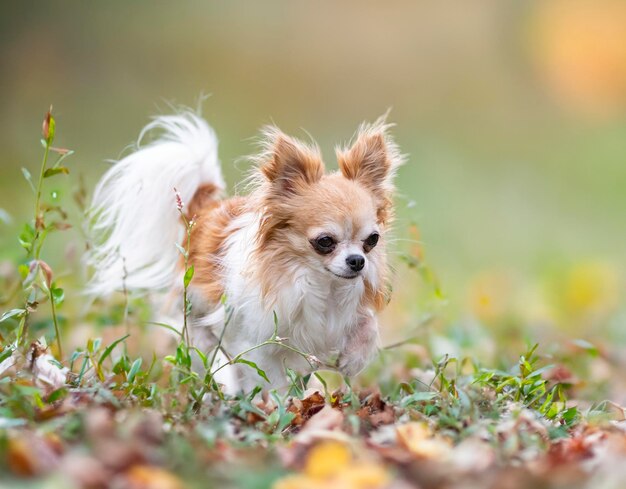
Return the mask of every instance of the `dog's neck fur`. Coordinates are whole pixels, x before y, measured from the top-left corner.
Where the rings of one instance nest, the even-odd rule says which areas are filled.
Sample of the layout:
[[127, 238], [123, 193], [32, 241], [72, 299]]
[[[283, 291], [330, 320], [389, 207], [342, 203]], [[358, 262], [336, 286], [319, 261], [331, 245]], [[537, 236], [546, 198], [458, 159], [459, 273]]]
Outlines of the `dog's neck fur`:
[[279, 293], [281, 298], [277, 303], [287, 324], [288, 333], [298, 347], [321, 358], [340, 349], [346, 335], [356, 323], [364, 291], [363, 279], [359, 278], [349, 281], [343, 279], [330, 277], [326, 274], [308, 270], [285, 282]]

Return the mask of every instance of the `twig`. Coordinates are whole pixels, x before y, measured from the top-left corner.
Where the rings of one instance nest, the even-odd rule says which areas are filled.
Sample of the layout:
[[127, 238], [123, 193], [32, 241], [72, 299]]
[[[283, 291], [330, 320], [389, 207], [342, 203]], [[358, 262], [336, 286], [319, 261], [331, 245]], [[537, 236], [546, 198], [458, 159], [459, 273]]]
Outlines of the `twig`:
[[[419, 335], [414, 335], [397, 342], [382, 347], [383, 350], [389, 350], [397, 348], [405, 345], [414, 341], [423, 338]], [[436, 317], [430, 314], [429, 316], [420, 321], [416, 327], [416, 329], [426, 326], [432, 322]]]

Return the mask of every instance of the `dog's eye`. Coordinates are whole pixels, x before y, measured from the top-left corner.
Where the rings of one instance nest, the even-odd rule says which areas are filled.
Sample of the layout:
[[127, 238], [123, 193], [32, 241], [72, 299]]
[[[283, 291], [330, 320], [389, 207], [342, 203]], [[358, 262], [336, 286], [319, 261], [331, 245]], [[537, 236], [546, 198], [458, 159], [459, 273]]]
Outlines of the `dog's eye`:
[[364, 240], [364, 249], [365, 251], [369, 251], [376, 246], [378, 242], [380, 237], [378, 233], [374, 232], [368, 238]]
[[312, 241], [312, 244], [317, 251], [322, 254], [327, 254], [333, 251], [335, 247], [336, 243], [332, 237], [328, 236], [322, 236]]

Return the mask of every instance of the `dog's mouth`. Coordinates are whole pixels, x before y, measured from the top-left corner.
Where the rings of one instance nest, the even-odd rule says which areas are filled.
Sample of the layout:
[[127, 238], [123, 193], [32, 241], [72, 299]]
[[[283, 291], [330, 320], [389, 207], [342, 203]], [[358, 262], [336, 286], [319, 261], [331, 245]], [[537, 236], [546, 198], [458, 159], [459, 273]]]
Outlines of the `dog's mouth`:
[[339, 278], [350, 280], [354, 279], [362, 275], [358, 272], [354, 272], [353, 274], [339, 274], [334, 272], [328, 268], [325, 267], [326, 270], [335, 276]]

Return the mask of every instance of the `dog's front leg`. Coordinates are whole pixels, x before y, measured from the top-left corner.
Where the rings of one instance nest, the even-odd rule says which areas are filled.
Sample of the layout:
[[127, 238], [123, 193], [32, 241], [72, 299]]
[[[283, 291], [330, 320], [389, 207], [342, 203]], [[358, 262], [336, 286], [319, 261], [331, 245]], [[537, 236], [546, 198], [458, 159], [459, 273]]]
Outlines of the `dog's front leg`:
[[379, 339], [378, 322], [376, 317], [373, 312], [367, 311], [360, 314], [357, 324], [351, 331], [339, 356], [337, 367], [342, 374], [349, 377], [358, 374], [370, 362], [377, 352], [379, 344]]

